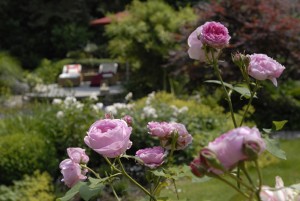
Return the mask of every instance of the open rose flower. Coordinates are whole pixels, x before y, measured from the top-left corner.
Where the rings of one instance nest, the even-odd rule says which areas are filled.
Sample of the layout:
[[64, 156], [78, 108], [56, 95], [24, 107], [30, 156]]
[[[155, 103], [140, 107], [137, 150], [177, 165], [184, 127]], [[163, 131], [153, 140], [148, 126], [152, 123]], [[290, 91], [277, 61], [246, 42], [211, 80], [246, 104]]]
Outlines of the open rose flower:
[[158, 137], [161, 141], [162, 146], [167, 149], [171, 149], [171, 143], [173, 134], [177, 133], [178, 134], [178, 138], [175, 147], [176, 150], [181, 150], [185, 148], [190, 144], [191, 144], [193, 139], [191, 135], [188, 132], [183, 124], [172, 122], [171, 123], [165, 122], [149, 122], [147, 127], [148, 127], [150, 135]]
[[221, 49], [226, 47], [229, 43], [229, 41], [231, 37], [229, 36], [228, 29], [222, 24], [221, 23], [212, 21], [213, 22], [207, 22], [203, 25], [198, 28], [199, 36], [202, 43], [206, 45], [217, 49]]
[[158, 146], [155, 146], [157, 147], [141, 149], [136, 152], [136, 156], [142, 160], [145, 166], [152, 168], [155, 168], [163, 164], [165, 155], [164, 153], [164, 149], [162, 147]]
[[276, 181], [275, 188], [272, 188], [268, 186], [262, 186], [261, 192], [260, 193], [260, 197], [262, 201], [299, 201], [300, 199], [299, 192], [292, 188], [288, 187], [284, 187], [284, 184], [282, 179], [278, 176], [276, 176]]
[[81, 180], [85, 180], [87, 177], [84, 175], [88, 172], [86, 170], [82, 170], [79, 164], [77, 163], [76, 163], [70, 159], [66, 159], [62, 161], [59, 166], [63, 175], [63, 179], [62, 180], [67, 186], [71, 188], [73, 186], [78, 182]]
[[127, 149], [131, 147], [132, 143], [129, 139], [132, 131], [132, 128], [128, 126], [124, 120], [116, 119], [102, 119], [104, 120], [99, 120], [92, 124], [87, 133], [87, 136], [85, 136], [84, 140], [87, 145], [95, 151], [105, 157], [114, 158], [119, 156], [125, 153]]
[[89, 159], [90, 158], [86, 155], [85, 150], [86, 149], [78, 148], [67, 148], [67, 151], [68, 155], [73, 162], [78, 163], [84, 163], [84, 164], [88, 163]]
[[[261, 137], [261, 135], [258, 129], [254, 127], [255, 128], [244, 127], [241, 127], [231, 130], [217, 138], [212, 142], [210, 142], [206, 148], [214, 152], [225, 170], [230, 170], [235, 167], [238, 162], [242, 160], [249, 160], [253, 158], [253, 154], [255, 153], [258, 155], [264, 151], [266, 147], [265, 143]], [[251, 155], [248, 155], [248, 152], [245, 151], [245, 144], [251, 146], [247, 148], [252, 149]]]
[[[192, 32], [188, 38], [188, 44], [189, 48], [188, 53], [190, 58], [195, 59], [201, 61], [206, 61], [205, 52], [203, 48], [203, 45], [207, 45], [207, 46], [215, 48], [214, 56], [215, 58], [218, 56], [220, 49], [222, 49], [228, 46], [230, 38], [231, 38], [229, 35], [228, 30], [224, 25], [218, 22], [206, 22], [204, 25], [200, 26], [195, 30]], [[210, 54], [208, 54], [208, 59], [212, 59]]]
[[285, 68], [285, 67], [273, 59], [264, 54], [253, 54], [251, 55], [250, 56], [250, 62], [248, 68], [248, 74], [254, 78], [258, 80], [264, 80], [268, 79], [271, 80], [274, 85], [277, 86], [277, 82], [276, 78], [279, 78]]

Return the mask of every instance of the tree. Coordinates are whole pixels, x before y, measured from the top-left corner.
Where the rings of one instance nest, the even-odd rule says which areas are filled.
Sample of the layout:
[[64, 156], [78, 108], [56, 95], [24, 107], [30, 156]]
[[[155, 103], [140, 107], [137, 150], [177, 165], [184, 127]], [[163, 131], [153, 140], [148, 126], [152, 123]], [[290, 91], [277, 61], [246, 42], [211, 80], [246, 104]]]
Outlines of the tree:
[[[204, 79], [202, 70], [206, 71], [211, 69], [203, 69], [199, 72], [199, 63], [192, 62], [185, 53], [187, 50], [187, 37], [196, 27], [201, 25], [208, 21], [220, 21], [228, 27], [231, 37], [229, 48], [225, 50], [224, 55], [226, 61], [230, 60], [232, 50], [244, 52], [248, 54], [257, 53], [264, 53], [277, 60], [284, 65], [288, 67], [283, 75], [284, 78], [291, 78], [298, 79], [300, 75], [298, 68], [300, 60], [300, 24], [299, 13], [300, 1], [284, 0], [227, 0], [215, 1], [208, 3], [200, 3], [195, 7], [198, 15], [198, 22], [193, 26], [184, 28], [182, 34], [182, 49], [169, 57], [169, 65], [175, 66], [179, 72], [188, 71], [191, 78], [191, 85], [195, 88], [197, 82], [203, 82]], [[238, 68], [234, 68], [232, 63], [227, 63], [223, 62], [223, 74], [227, 80], [233, 78], [237, 75]]]
[[191, 8], [186, 8], [175, 11], [173, 8], [162, 1], [158, 0], [144, 2], [134, 1], [127, 8], [128, 15], [125, 19], [114, 22], [106, 27], [106, 35], [111, 38], [109, 42], [109, 51], [113, 57], [117, 57], [121, 60], [129, 62], [133, 71], [130, 78], [129, 89], [135, 92], [136, 96], [145, 94], [153, 90], [162, 89], [165, 82], [163, 82], [165, 73], [162, 66], [166, 61], [166, 56], [170, 50], [176, 48], [176, 32], [179, 33], [179, 28], [187, 22], [193, 21], [195, 18]]

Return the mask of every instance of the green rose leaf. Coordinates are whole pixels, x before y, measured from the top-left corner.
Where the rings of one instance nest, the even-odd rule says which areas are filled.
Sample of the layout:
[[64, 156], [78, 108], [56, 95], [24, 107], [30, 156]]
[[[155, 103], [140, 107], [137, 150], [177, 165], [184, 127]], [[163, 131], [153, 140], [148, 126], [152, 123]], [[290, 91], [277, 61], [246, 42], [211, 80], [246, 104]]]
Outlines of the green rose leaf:
[[266, 144], [266, 149], [273, 155], [281, 159], [282, 159], [286, 160], [286, 156], [285, 152], [281, 149], [280, 150], [279, 141], [276, 139], [272, 139], [268, 137], [265, 137], [264, 140]]
[[[222, 83], [218, 80], [208, 80], [204, 82], [211, 83], [222, 85]], [[229, 84], [230, 83], [223, 82], [224, 85], [228, 88], [233, 89], [233, 85]]]
[[[93, 197], [97, 195], [99, 195], [100, 191], [103, 189], [104, 185], [100, 183], [98, 183], [98, 185], [96, 187], [93, 185], [92, 184], [88, 186], [89, 185], [84, 185], [80, 187], [79, 191], [81, 198], [82, 198], [86, 201], [90, 200]], [[91, 187], [92, 186], [94, 187]]]
[[56, 201], [68, 201], [72, 199], [78, 192], [79, 194], [79, 190], [82, 186], [86, 185], [86, 182], [81, 182], [81, 181], [79, 182], [72, 187], [71, 189], [66, 192], [65, 196], [62, 197], [57, 199]]
[[272, 129], [276, 131], [277, 131], [281, 130], [288, 121], [286, 120], [282, 120], [284, 121], [272, 121], [273, 127]]

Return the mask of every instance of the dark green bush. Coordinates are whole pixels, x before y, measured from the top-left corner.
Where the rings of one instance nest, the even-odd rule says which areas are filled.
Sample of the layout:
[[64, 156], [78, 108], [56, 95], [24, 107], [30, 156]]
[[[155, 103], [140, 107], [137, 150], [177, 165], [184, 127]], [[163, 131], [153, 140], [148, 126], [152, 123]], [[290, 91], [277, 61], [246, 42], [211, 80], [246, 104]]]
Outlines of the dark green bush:
[[38, 169], [42, 171], [47, 171], [52, 172], [55, 170], [57, 162], [55, 155], [55, 149], [51, 143], [47, 143], [44, 139], [37, 135], [17, 133], [1, 136], [0, 147], [0, 171], [1, 173], [0, 178], [0, 182], [8, 184], [15, 180], [21, 179], [24, 174], [31, 174]]

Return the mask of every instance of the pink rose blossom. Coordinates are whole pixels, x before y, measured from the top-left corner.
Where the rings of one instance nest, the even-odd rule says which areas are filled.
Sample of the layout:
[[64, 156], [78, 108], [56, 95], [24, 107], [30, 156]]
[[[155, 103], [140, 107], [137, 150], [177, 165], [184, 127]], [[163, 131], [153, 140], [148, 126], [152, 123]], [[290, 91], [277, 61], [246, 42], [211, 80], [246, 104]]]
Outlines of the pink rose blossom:
[[244, 127], [241, 127], [231, 130], [217, 138], [212, 142], [208, 144], [207, 148], [215, 153], [218, 159], [223, 166], [226, 170], [230, 170], [235, 167], [238, 162], [242, 160], [246, 160], [252, 158], [252, 155], [250, 156], [245, 153], [244, 146], [246, 144], [255, 144], [255, 150], [257, 155], [261, 154], [265, 150], [266, 146], [264, 142], [258, 129], [254, 127], [255, 128]]
[[87, 178], [85, 175], [87, 171], [85, 170], [82, 171], [80, 165], [77, 163], [76, 163], [70, 159], [66, 159], [62, 161], [59, 166], [63, 175], [64, 178], [62, 180], [67, 186], [71, 188], [73, 186], [78, 182], [81, 180], [85, 180]]
[[273, 59], [264, 54], [254, 54], [250, 55], [250, 63], [248, 67], [248, 74], [254, 78], [258, 80], [264, 80], [268, 79], [272, 81], [275, 86], [277, 86], [277, 82], [276, 78], [280, 77], [280, 76], [285, 68], [285, 67]]
[[129, 125], [127, 126], [132, 126], [133, 122], [133, 120], [131, 116], [129, 115], [125, 115], [122, 119]]
[[68, 148], [67, 151], [68, 155], [73, 162], [78, 163], [86, 163], [84, 164], [88, 163], [89, 159], [90, 158], [86, 155], [85, 150], [86, 149], [78, 148]]
[[141, 149], [136, 152], [136, 156], [141, 159], [144, 163], [144, 165], [151, 168], [155, 168], [163, 164], [164, 160], [164, 156], [165, 156], [163, 147], [157, 146], [156, 147], [150, 148]]
[[160, 138], [166, 138], [170, 137], [170, 136], [172, 132], [172, 127], [168, 124], [170, 123], [164, 122], [149, 122], [147, 126], [147, 127], [149, 130], [149, 134], [153, 136], [156, 136]]
[[192, 137], [188, 132], [183, 124], [173, 122], [169, 123], [165, 122], [149, 122], [147, 127], [148, 127], [150, 135], [157, 136], [161, 141], [162, 146], [167, 149], [171, 149], [171, 142], [172, 134], [176, 132], [178, 133], [178, 137], [177, 142], [175, 148], [177, 150], [181, 150], [185, 148], [191, 143], [192, 143]]
[[221, 23], [212, 21], [213, 22], [207, 22], [203, 25], [198, 28], [199, 36], [202, 43], [209, 46], [217, 49], [221, 49], [226, 47], [229, 43], [229, 41], [231, 37], [229, 36], [228, 29], [222, 24]]
[[273, 188], [266, 186], [262, 186], [261, 192], [260, 193], [260, 197], [262, 201], [300, 201], [299, 192], [292, 188], [288, 187], [284, 187], [284, 184], [282, 179], [278, 176], [276, 176], [276, 183], [275, 188]]
[[84, 139], [85, 143], [91, 148], [98, 153], [105, 157], [114, 158], [119, 156], [125, 153], [127, 149], [131, 147], [132, 143], [129, 139], [132, 131], [132, 128], [128, 126], [124, 120], [116, 119], [102, 119], [104, 120], [99, 120], [92, 124]]

